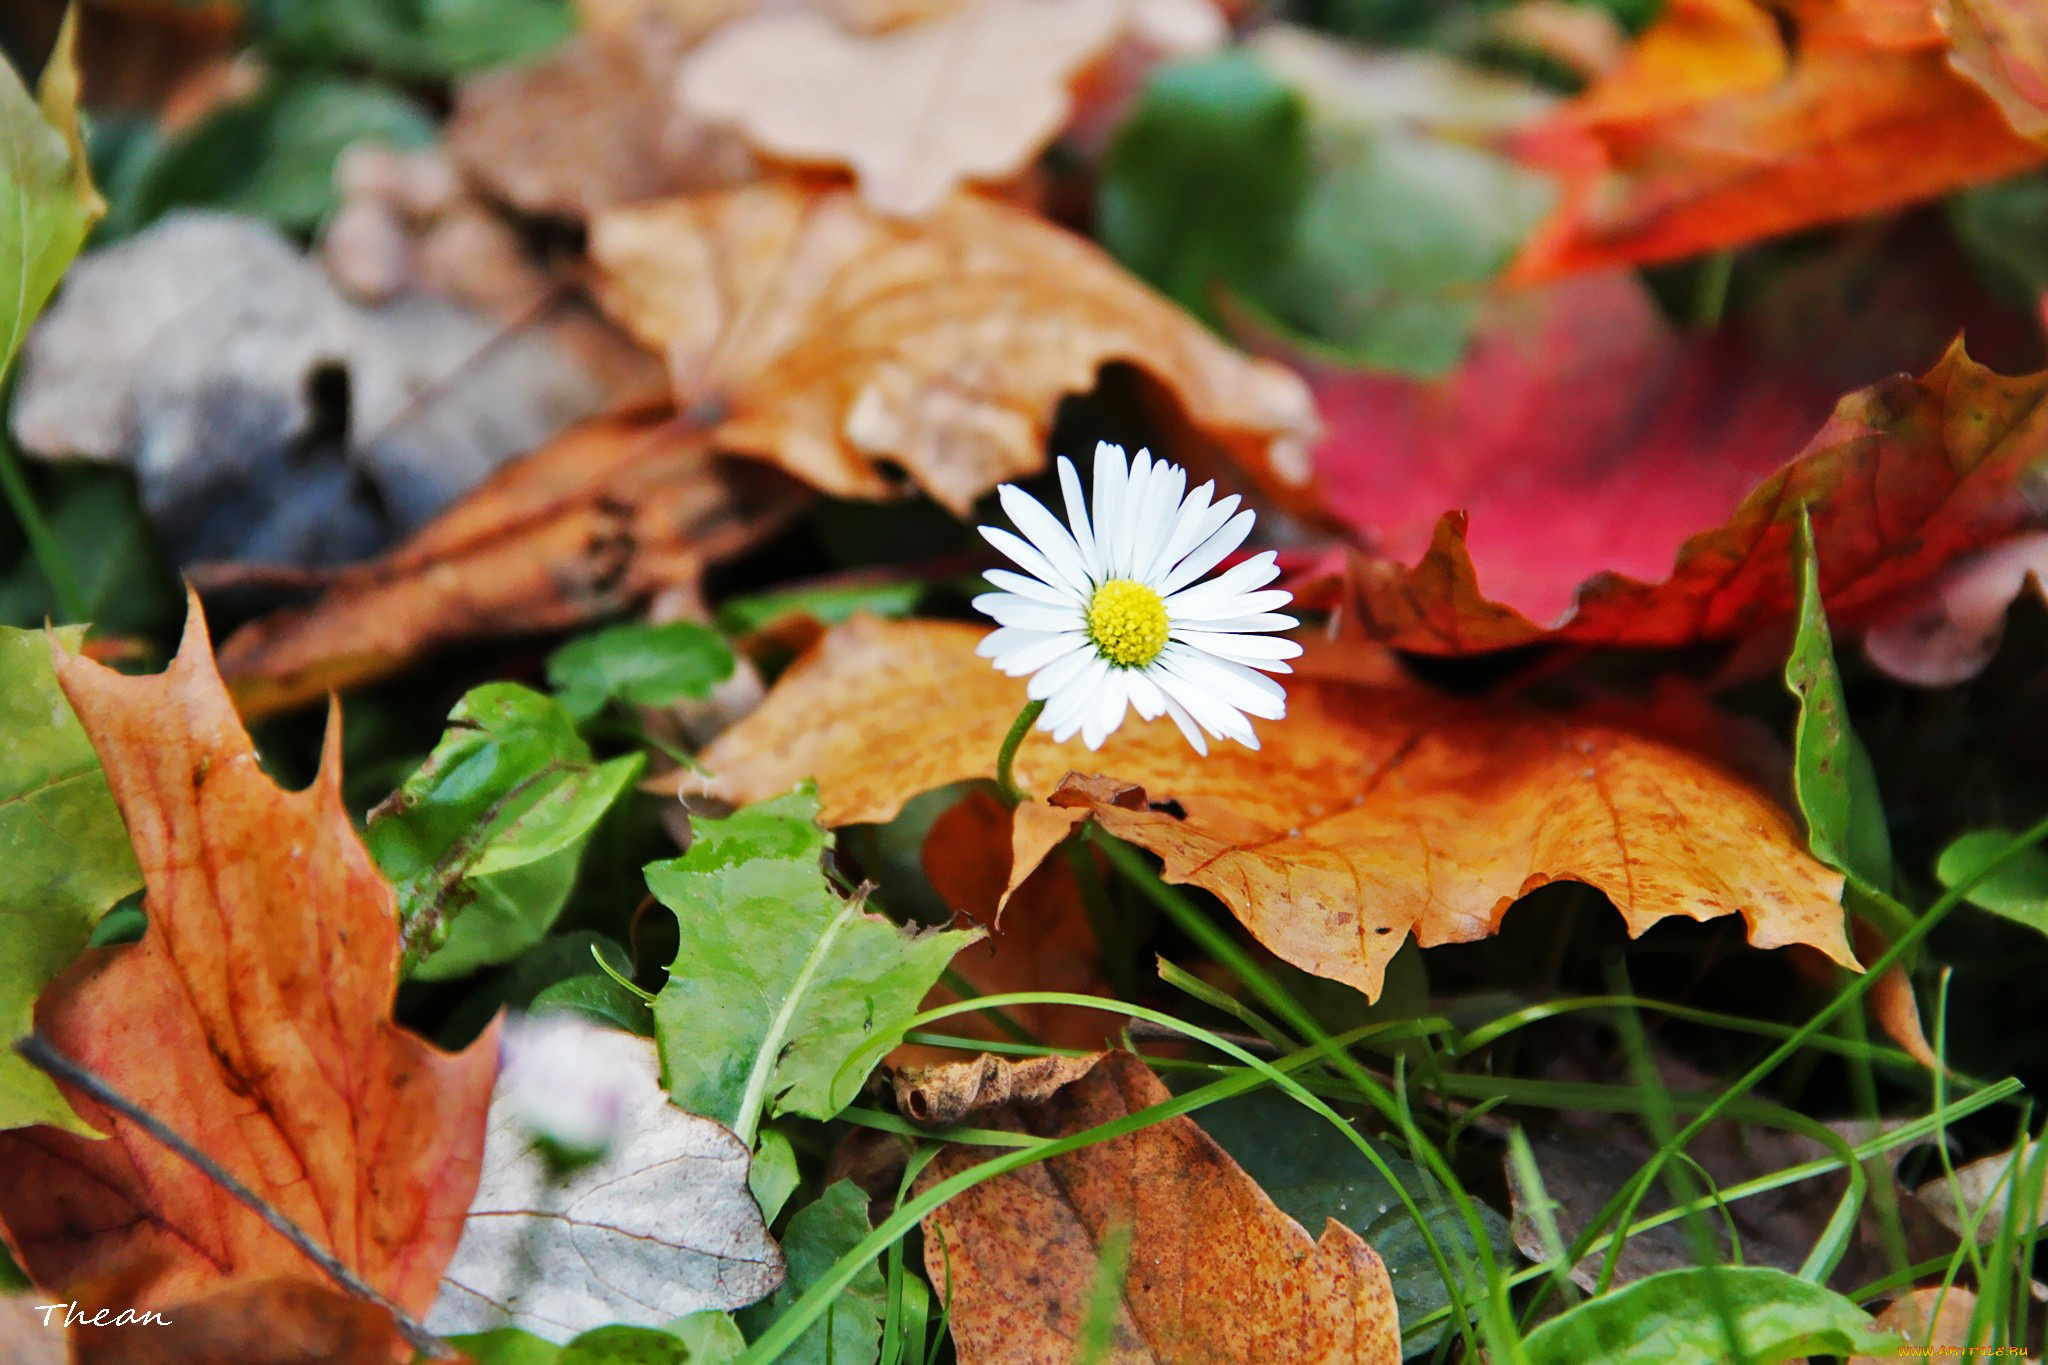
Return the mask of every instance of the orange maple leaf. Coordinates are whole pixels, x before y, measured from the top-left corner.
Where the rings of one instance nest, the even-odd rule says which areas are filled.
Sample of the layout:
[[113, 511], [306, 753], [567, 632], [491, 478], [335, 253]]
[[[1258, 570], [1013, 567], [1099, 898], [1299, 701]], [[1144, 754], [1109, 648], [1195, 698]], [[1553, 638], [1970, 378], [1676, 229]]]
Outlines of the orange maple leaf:
[[[1838, 901], [1843, 878], [1814, 860], [1790, 815], [1730, 771], [1624, 717], [1565, 716], [1301, 674], [1290, 680], [1287, 719], [1261, 726], [1262, 750], [1225, 745], [1205, 759], [1194, 754], [1167, 721], [1126, 723], [1097, 752], [1032, 733], [1016, 755], [1018, 781], [1069, 806], [1048, 811], [1054, 829], [1084, 815], [1162, 857], [1167, 880], [1196, 884], [1216, 894], [1263, 944], [1294, 965], [1378, 995], [1386, 965], [1410, 932], [1424, 946], [1488, 937], [1517, 898], [1552, 880], [1579, 880], [1605, 891], [1636, 935], [1665, 917], [1743, 916], [1757, 947], [1804, 944], [1853, 967]], [[703, 756], [727, 795], [752, 801], [814, 776], [828, 825], [885, 821], [914, 793], [993, 773], [995, 753], [1025, 693], [973, 652], [983, 632], [974, 625], [856, 619], [832, 632], [786, 674], [763, 706], [720, 738]], [[1051, 845], [1030, 804], [1020, 810], [1012, 881]], [[1117, 779], [1056, 786], [1070, 770]]]
[[1982, 88], [1950, 65], [1950, 46], [1927, 0], [1796, 0], [1768, 9], [1756, 0], [1672, 0], [1626, 62], [1524, 137], [1523, 155], [1558, 174], [1564, 194], [1552, 217], [1529, 240], [1508, 278], [1527, 283], [1578, 270], [1677, 258], [1909, 203], [2021, 171], [2048, 159], [2048, 148], [2021, 135]]
[[[431, 1303], [474, 1193], [497, 1052], [495, 1028], [461, 1053], [446, 1054], [391, 1020], [399, 957], [394, 894], [365, 849], [341, 800], [339, 715], [330, 720], [319, 776], [303, 792], [282, 791], [264, 773], [218, 674], [196, 599], [177, 656], [162, 674], [129, 678], [82, 657], [61, 658], [57, 677], [98, 752], [145, 878], [148, 930], [136, 945], [92, 949], [41, 996], [36, 1027], [51, 1046], [94, 1072], [234, 1175], [391, 1300], [417, 1315]], [[203, 1320], [204, 1301], [267, 1281], [307, 1282], [329, 1292], [333, 1282], [258, 1215], [128, 1120], [65, 1085], [80, 1116], [110, 1136], [100, 1142], [43, 1126], [0, 1133], [0, 1221], [17, 1260], [44, 1292], [82, 1300], [118, 1288], [121, 1308], [161, 1308], [176, 1326], [186, 1304]]]

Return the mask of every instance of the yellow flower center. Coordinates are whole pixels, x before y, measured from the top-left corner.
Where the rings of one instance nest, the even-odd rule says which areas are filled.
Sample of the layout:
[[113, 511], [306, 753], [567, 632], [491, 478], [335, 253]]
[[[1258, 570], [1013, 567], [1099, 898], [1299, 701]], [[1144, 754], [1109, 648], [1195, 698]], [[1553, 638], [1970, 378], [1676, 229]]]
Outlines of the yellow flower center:
[[1160, 595], [1150, 587], [1127, 578], [1105, 581], [1092, 595], [1086, 613], [1088, 636], [1102, 657], [1118, 668], [1143, 668], [1157, 657], [1168, 642], [1170, 625], [1167, 609]]

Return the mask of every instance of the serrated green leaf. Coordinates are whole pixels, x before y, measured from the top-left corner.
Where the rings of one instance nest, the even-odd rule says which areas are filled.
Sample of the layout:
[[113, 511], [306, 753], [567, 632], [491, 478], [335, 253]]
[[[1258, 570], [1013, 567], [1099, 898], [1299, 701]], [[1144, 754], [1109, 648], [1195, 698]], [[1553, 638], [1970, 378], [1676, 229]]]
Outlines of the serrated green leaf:
[[688, 699], [702, 699], [732, 674], [736, 660], [724, 640], [713, 630], [692, 622], [620, 625], [581, 637], [557, 649], [547, 661], [547, 679], [568, 711], [580, 721], [589, 719], [610, 701], [647, 706], [669, 706]]
[[78, 72], [75, 59], [75, 12], [68, 10], [34, 98], [11, 66], [0, 59], [0, 378], [5, 376], [28, 330], [105, 207], [91, 180], [78, 117]]
[[[1522, 1344], [1527, 1365], [1580, 1365], [1589, 1361], [1655, 1360], [1661, 1365], [1719, 1365], [1742, 1357], [1758, 1365], [1812, 1355], [1894, 1355], [1903, 1339], [1879, 1330], [1871, 1317], [1842, 1295], [1778, 1269], [1765, 1267], [1705, 1267], [1667, 1271], [1580, 1304], [1538, 1328]], [[1731, 1349], [1728, 1333], [1733, 1328], [1740, 1350]]]
[[446, 980], [514, 957], [539, 941], [553, 923], [572, 888], [584, 848], [598, 821], [637, 776], [644, 760], [639, 754], [597, 763], [566, 712], [554, 700], [515, 684], [490, 684], [468, 692], [450, 714], [451, 727], [424, 764], [370, 820], [365, 837], [371, 852], [396, 889], [413, 975], [430, 980]]
[[249, 99], [219, 108], [167, 143], [138, 175], [132, 199], [122, 205], [123, 230], [137, 230], [170, 209], [185, 206], [216, 208], [263, 218], [291, 231], [309, 231], [339, 205], [333, 170], [342, 151], [356, 142], [373, 142], [401, 150], [425, 149], [436, 141], [436, 126], [424, 107], [399, 92], [371, 82], [336, 77], [295, 75], [280, 78]]
[[[1971, 904], [2042, 933], [2048, 933], [2048, 852], [2036, 846], [2028, 848], [1972, 886], [1965, 897]], [[1966, 884], [1980, 871], [2000, 856], [2016, 836], [2005, 830], [1984, 830], [1966, 834], [1953, 841], [1939, 856], [1935, 873], [1945, 887], [1952, 888]]]
[[[682, 857], [647, 866], [648, 887], [677, 915], [679, 950], [653, 1008], [667, 1085], [679, 1106], [725, 1123], [750, 1144], [761, 1119], [783, 1114], [829, 1119], [850, 1102], [875, 1064], [898, 1039], [955, 952], [978, 936], [966, 931], [915, 932], [863, 911], [860, 899], [844, 899], [829, 885], [820, 862], [831, 839], [816, 823], [817, 797], [808, 786], [720, 819], [693, 820], [694, 843]], [[865, 1064], [848, 1065], [858, 1052]]]
[[[85, 946], [96, 923], [113, 904], [142, 885], [122, 819], [92, 745], [55, 680], [49, 638], [44, 632], [0, 628], [0, 777], [0, 938], [8, 947], [0, 956], [0, 1128], [39, 1123], [90, 1133], [47, 1078], [14, 1053], [11, 1045], [30, 1031], [38, 994]], [[67, 628], [56, 633], [67, 649], [79, 648], [83, 628]]]
[[[1271, 1091], [1258, 1091], [1202, 1109], [1194, 1119], [1254, 1179], [1279, 1208], [1316, 1238], [1331, 1217], [1362, 1235], [1386, 1265], [1401, 1321], [1403, 1353], [1411, 1356], [1433, 1350], [1449, 1323], [1418, 1330], [1415, 1323], [1449, 1306], [1452, 1300], [1424, 1234], [1384, 1176], [1324, 1119], [1285, 1096]], [[1484, 1300], [1485, 1285], [1474, 1238], [1458, 1209], [1415, 1163], [1389, 1155], [1387, 1164], [1423, 1214], [1429, 1231], [1458, 1279], [1461, 1298], [1469, 1306]], [[1507, 1220], [1482, 1205], [1479, 1216], [1488, 1240], [1503, 1263], [1512, 1258], [1513, 1244]]]
[[[827, 1276], [836, 1261], [872, 1231], [867, 1214], [868, 1197], [850, 1180], [841, 1180], [827, 1189], [818, 1200], [793, 1214], [782, 1240], [788, 1278], [768, 1300], [739, 1312], [738, 1318], [749, 1339], [758, 1338], [812, 1286]], [[879, 1358], [881, 1329], [887, 1306], [887, 1286], [877, 1263], [865, 1264], [850, 1284], [833, 1300], [832, 1307], [778, 1358], [779, 1365], [871, 1365]]]
[[575, 28], [574, 12], [567, 0], [306, 0], [250, 0], [249, 15], [260, 46], [301, 63], [363, 67], [406, 79], [433, 80], [472, 72], [542, 53], [568, 37]]
[[1810, 519], [1802, 513], [1796, 544], [1801, 592], [1796, 638], [1784, 673], [1786, 685], [1801, 704], [1795, 729], [1793, 778], [1796, 801], [1807, 823], [1810, 849], [1822, 862], [1879, 891], [1889, 892], [1893, 878], [1892, 850], [1874, 769], [1868, 754], [1851, 725], [1822, 600]]

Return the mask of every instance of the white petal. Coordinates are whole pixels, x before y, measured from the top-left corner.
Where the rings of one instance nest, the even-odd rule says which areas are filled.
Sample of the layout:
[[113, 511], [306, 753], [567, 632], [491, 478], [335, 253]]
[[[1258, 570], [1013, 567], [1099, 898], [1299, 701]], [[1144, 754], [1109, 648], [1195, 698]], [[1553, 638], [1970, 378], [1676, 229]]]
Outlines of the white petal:
[[1258, 660], [1278, 661], [1298, 657], [1302, 652], [1301, 643], [1288, 638], [1254, 634], [1213, 633], [1204, 631], [1177, 631], [1172, 634], [1173, 639], [1208, 653], [1243, 662]]
[[1166, 698], [1145, 670], [1131, 670], [1125, 674], [1132, 705], [1139, 715], [1148, 721], [1156, 718], [1165, 710]]
[[1256, 737], [1247, 718], [1236, 709], [1200, 685], [1171, 672], [1164, 672], [1154, 676], [1169, 698], [1185, 708], [1196, 723], [1216, 737], [1230, 739], [1256, 747]]
[[1205, 539], [1227, 519], [1228, 513], [1214, 518], [1214, 525], [1209, 525], [1212, 511], [1211, 500], [1215, 486], [1211, 480], [1187, 495], [1173, 513], [1173, 529], [1166, 542], [1150, 565], [1144, 568], [1143, 581], [1156, 584], [1191, 549]]
[[1031, 575], [1050, 585], [1065, 587], [1071, 593], [1084, 596], [1088, 590], [1084, 587], [1070, 583], [1042, 554], [1022, 538], [1003, 528], [982, 526], [977, 529], [985, 540]]
[[1161, 460], [1155, 462], [1141, 501], [1140, 517], [1134, 538], [1130, 576], [1141, 582], [1148, 582], [1151, 569], [1175, 528], [1174, 516], [1185, 491], [1186, 475], [1184, 469]]
[[1206, 756], [1208, 752], [1207, 741], [1201, 729], [1181, 704], [1162, 688], [1161, 697], [1166, 713], [1198, 754]]
[[1091, 713], [1098, 690], [1111, 670], [1107, 661], [1091, 653], [1085, 657], [1075, 676], [1065, 682], [1049, 697], [1040, 728], [1051, 730], [1055, 738], [1063, 742], [1074, 734]]
[[1255, 514], [1248, 509], [1233, 516], [1160, 580], [1156, 587], [1163, 596], [1168, 596], [1194, 582], [1238, 548], [1249, 534], [1255, 520]]
[[1297, 618], [1285, 614], [1266, 612], [1217, 618], [1193, 618], [1173, 623], [1176, 633], [1182, 630], [1216, 633], [1259, 633], [1294, 629], [1300, 624]]
[[976, 653], [982, 657], [996, 659], [1013, 655], [1020, 650], [1033, 647], [1047, 639], [1058, 638], [1054, 633], [1009, 627], [1003, 627], [986, 634], [976, 646]]
[[1082, 648], [1071, 654], [1064, 654], [1035, 673], [1027, 684], [1027, 696], [1033, 700], [1049, 700], [1085, 671], [1090, 659], [1096, 657], [1092, 647], [1084, 638], [1081, 642]]
[[1083, 727], [1083, 742], [1091, 751], [1099, 749], [1106, 738], [1121, 724], [1128, 705], [1128, 692], [1126, 686], [1126, 674], [1121, 670], [1113, 670], [1102, 681]]
[[1108, 577], [1103, 571], [1100, 553], [1096, 543], [1077, 471], [1071, 460], [1062, 455], [1057, 461], [1058, 476], [1068, 517], [1068, 525], [1079, 547], [1092, 581], [1098, 585]]
[[1040, 637], [995, 657], [995, 665], [1000, 671], [1012, 677], [1028, 674], [1039, 674], [1075, 654], [1085, 655], [1092, 647], [1085, 634], [1071, 632]]
[[1072, 534], [1053, 514], [1034, 498], [1012, 485], [998, 486], [998, 496], [1005, 511], [1034, 547], [1078, 590], [1087, 591], [1090, 582], [1088, 567]]
[[1073, 603], [1084, 606], [1086, 600], [1060, 584], [1048, 583], [1024, 574], [998, 568], [984, 571], [983, 578], [997, 588], [1049, 604]]
[[1262, 625], [1245, 628], [1263, 630], [1291, 628], [1299, 623], [1296, 618], [1271, 612], [1271, 608], [1288, 605], [1293, 595], [1283, 589], [1270, 589], [1220, 597], [1199, 591], [1207, 585], [1197, 585], [1177, 595], [1173, 601], [1186, 605], [1189, 601], [1200, 607], [1200, 615], [1187, 614], [1182, 617], [1191, 628], [1219, 630], [1228, 628], [1219, 623], [1232, 620], [1255, 619], [1285, 622], [1284, 626]]
[[1242, 614], [1259, 608], [1246, 606], [1243, 599], [1254, 596], [1253, 591], [1279, 575], [1275, 552], [1266, 551], [1242, 562], [1215, 578], [1192, 586], [1166, 597], [1166, 604], [1171, 618], [1182, 619]]
[[1085, 628], [1085, 616], [1079, 607], [1073, 604], [1053, 606], [1007, 593], [981, 594], [972, 600], [974, 608], [993, 619], [1000, 625], [1047, 631], [1061, 631]]
[[1124, 453], [1121, 447], [1107, 442], [1098, 442], [1094, 464], [1094, 499], [1092, 509], [1092, 526], [1096, 540], [1098, 560], [1105, 580], [1117, 576], [1118, 532], [1127, 479]]
[[1248, 668], [1177, 644], [1169, 644], [1157, 660], [1171, 675], [1182, 678], [1235, 708], [1265, 719], [1281, 719], [1285, 713], [1285, 692], [1278, 683]]

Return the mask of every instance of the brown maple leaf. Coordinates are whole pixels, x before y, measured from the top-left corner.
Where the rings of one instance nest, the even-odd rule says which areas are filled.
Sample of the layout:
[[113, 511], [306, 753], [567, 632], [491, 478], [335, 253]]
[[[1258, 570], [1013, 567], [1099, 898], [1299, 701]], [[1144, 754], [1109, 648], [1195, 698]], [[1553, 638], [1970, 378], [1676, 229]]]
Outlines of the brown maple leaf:
[[[1128, 1262], [1103, 1360], [1201, 1365], [1393, 1365], [1401, 1359], [1396, 1307], [1385, 1265], [1358, 1235], [1332, 1218], [1317, 1239], [1280, 1211], [1251, 1178], [1189, 1118], [1181, 1115], [983, 1182], [943, 1204], [924, 1220], [927, 1272], [950, 1313], [950, 1328], [963, 1365], [1063, 1365], [1072, 1358], [1102, 1271], [1104, 1244], [1119, 1227], [1130, 1237]], [[1170, 1100], [1170, 1093], [1136, 1055], [1103, 1053], [1086, 1073], [1040, 1100], [978, 1114], [975, 1124], [1051, 1138], [1072, 1135]], [[941, 1153], [921, 1178], [927, 1186], [986, 1161], [988, 1149], [954, 1144]]]
[[1226, 448], [1253, 477], [1284, 487], [1306, 483], [1306, 451], [1320, 430], [1308, 390], [1292, 371], [1233, 351], [1085, 240], [1021, 209], [970, 195], [956, 195], [915, 223], [876, 214], [848, 190], [778, 182], [611, 211], [593, 223], [591, 247], [605, 305], [639, 340], [667, 355], [678, 408], [717, 449], [772, 460], [815, 487], [841, 497], [886, 498], [900, 491], [878, 465], [892, 461], [941, 503], [962, 515], [994, 485], [1044, 468], [1046, 440], [1060, 400], [1092, 389], [1102, 366], [1125, 361], [1158, 383], [1201, 434]]
[[[147, 931], [136, 945], [91, 949], [40, 997], [36, 1027], [53, 1048], [96, 1073], [242, 1181], [393, 1302], [418, 1315], [431, 1302], [474, 1192], [497, 1050], [494, 1029], [460, 1054], [446, 1054], [391, 1020], [399, 957], [393, 892], [365, 850], [341, 801], [339, 718], [331, 719], [319, 775], [305, 791], [282, 791], [265, 774], [220, 680], [195, 599], [179, 652], [164, 674], [129, 678], [82, 657], [62, 658], [57, 676], [95, 747], [130, 834], [146, 887]], [[97, 1141], [42, 1126], [0, 1133], [0, 1221], [17, 1260], [44, 1293], [88, 1302], [96, 1292], [119, 1293], [117, 1308], [158, 1308], [205, 1323], [205, 1302], [268, 1280], [332, 1291], [328, 1277], [250, 1209], [125, 1118], [65, 1085], [67, 1099], [108, 1139]], [[322, 1320], [358, 1331], [352, 1315], [321, 1312]]]
[[[1411, 686], [1365, 685], [1303, 673], [1290, 681], [1287, 719], [1261, 726], [1262, 750], [1226, 745], [1202, 759], [1166, 721], [1125, 723], [1098, 752], [1033, 733], [1017, 752], [1016, 777], [1027, 789], [1073, 805], [1016, 822], [1023, 850], [1010, 877], [1078, 815], [1161, 856], [1168, 881], [1194, 883], [1216, 894], [1262, 943], [1292, 964], [1378, 995], [1386, 964], [1411, 932], [1423, 946], [1488, 937], [1518, 898], [1553, 880], [1583, 881], [1607, 893], [1634, 935], [1671, 916], [1701, 920], [1740, 913], [1757, 947], [1804, 944], [1853, 967], [1839, 903], [1842, 877], [1814, 860], [1790, 815], [1740, 777], [1633, 716], [1563, 715], [1440, 696]], [[814, 776], [828, 825], [886, 821], [915, 793], [992, 773], [999, 743], [1024, 700], [1024, 688], [973, 653], [984, 631], [968, 624], [855, 620], [837, 629], [788, 671], [763, 706], [720, 738], [703, 756], [727, 796], [752, 801]], [[1056, 787], [1069, 771], [1115, 779]]]

